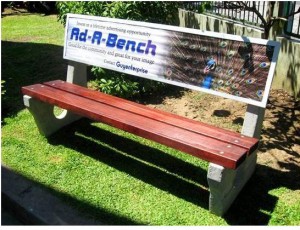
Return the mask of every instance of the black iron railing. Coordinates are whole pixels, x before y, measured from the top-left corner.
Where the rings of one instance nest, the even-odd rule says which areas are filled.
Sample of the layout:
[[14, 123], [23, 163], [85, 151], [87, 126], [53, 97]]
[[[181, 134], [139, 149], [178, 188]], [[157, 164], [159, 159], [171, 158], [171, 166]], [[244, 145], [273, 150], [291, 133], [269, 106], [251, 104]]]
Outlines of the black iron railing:
[[[264, 27], [261, 19], [258, 14], [250, 10], [246, 10], [239, 7], [234, 7], [234, 5], [228, 5], [228, 2], [224, 1], [210, 1], [206, 2], [202, 1], [191, 1], [187, 2], [183, 2], [182, 7], [186, 10], [192, 11], [198, 13], [202, 13], [214, 15], [246, 25], [253, 26], [258, 28], [262, 28]], [[300, 13], [290, 16], [285, 23], [285, 27], [284, 31], [287, 35], [295, 37], [300, 38]], [[263, 18], [267, 18], [267, 13], [269, 1], [247, 1], [246, 3], [248, 7], [252, 7], [254, 3], [256, 9]], [[287, 16], [294, 12], [298, 10], [300, 6], [300, 1], [289, 1], [285, 2], [282, 2], [280, 8], [283, 6], [283, 16]]]
[[[258, 27], [263, 27], [261, 19], [258, 17], [256, 13], [247, 10], [243, 10], [236, 8], [233, 7], [229, 9], [226, 5], [227, 2], [221, 1], [202, 2], [196, 1], [194, 2], [187, 2], [183, 3], [183, 8], [197, 13], [203, 13], [216, 15], [227, 19], [234, 20], [241, 23], [246, 25], [250, 25]], [[263, 1], [256, 2], [256, 7], [262, 16], [266, 16], [267, 6], [267, 2]], [[246, 3], [250, 8], [252, 3], [251, 1], [250, 1]], [[207, 4], [204, 7], [203, 4]]]
[[[284, 31], [287, 35], [295, 37], [300, 38], [300, 13], [296, 14], [294, 14], [289, 17], [288, 16], [288, 20], [285, 25]], [[284, 7], [285, 15], [289, 15], [298, 10], [300, 6], [300, 1], [290, 1], [284, 3]]]

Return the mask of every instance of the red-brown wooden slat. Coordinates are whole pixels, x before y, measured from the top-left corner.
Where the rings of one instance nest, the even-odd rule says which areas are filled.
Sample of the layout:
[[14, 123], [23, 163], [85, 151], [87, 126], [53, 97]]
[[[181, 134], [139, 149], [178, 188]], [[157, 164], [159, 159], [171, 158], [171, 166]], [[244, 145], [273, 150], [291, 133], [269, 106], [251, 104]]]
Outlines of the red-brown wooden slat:
[[48, 82], [44, 83], [44, 84], [60, 89], [95, 100], [104, 103], [138, 114], [153, 119], [173, 125], [204, 135], [223, 141], [227, 142], [228, 144], [235, 145], [248, 149], [250, 154], [257, 149], [258, 144], [258, 140], [251, 137], [247, 137], [235, 132], [219, 128], [200, 122], [185, 118], [180, 116], [155, 109], [150, 108], [130, 101], [105, 94], [85, 88], [69, 83], [59, 80]]
[[205, 136], [162, 122], [142, 116], [102, 103], [96, 102], [95, 100], [89, 99], [64, 91], [44, 85], [38, 84], [31, 86], [21, 88], [24, 95], [25, 94], [32, 97], [74, 112], [86, 117], [103, 122], [126, 131], [136, 134], [143, 137], [185, 152], [200, 158], [223, 166], [227, 168], [235, 169], [245, 158], [248, 150], [234, 145], [227, 146], [228, 144], [210, 137]]

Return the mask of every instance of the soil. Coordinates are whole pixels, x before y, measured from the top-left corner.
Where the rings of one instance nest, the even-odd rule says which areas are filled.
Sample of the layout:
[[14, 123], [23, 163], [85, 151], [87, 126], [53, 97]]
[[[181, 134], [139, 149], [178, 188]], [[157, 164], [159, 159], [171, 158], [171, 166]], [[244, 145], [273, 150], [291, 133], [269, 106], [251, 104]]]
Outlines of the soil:
[[[283, 90], [271, 90], [265, 114], [261, 136], [261, 141], [258, 153], [258, 164], [264, 165], [280, 171], [293, 171], [298, 178], [300, 174], [300, 102]], [[163, 110], [203, 122], [212, 124], [216, 126], [235, 131], [241, 132], [246, 108], [246, 104], [199, 92], [186, 90], [182, 91], [178, 90], [177, 92], [161, 96], [152, 97], [151, 101], [147, 100], [142, 102], [152, 107]]]

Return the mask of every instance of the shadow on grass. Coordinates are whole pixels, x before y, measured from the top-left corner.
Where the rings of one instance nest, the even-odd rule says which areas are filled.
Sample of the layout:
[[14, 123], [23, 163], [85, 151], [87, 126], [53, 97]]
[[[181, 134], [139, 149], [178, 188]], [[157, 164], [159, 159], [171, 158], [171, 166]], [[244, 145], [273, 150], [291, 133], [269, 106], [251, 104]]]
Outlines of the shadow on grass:
[[[300, 166], [296, 159], [300, 157], [299, 152], [297, 152], [295, 146], [299, 141], [299, 118], [295, 112], [300, 109], [296, 105], [286, 100], [281, 102], [280, 103], [284, 103], [284, 106], [269, 106], [271, 117], [272, 118], [266, 117], [265, 120], [271, 120], [270, 125], [263, 128], [262, 135], [264, 138], [259, 148], [259, 154], [264, 154], [273, 151], [280, 151], [284, 152], [285, 158], [275, 159], [280, 169], [277, 169], [263, 165], [258, 164], [255, 173], [252, 177], [239, 196], [226, 216], [228, 223], [235, 224], [267, 224], [270, 217], [267, 213], [272, 213], [276, 205], [278, 198], [269, 194], [271, 190], [283, 187], [294, 191], [300, 189]], [[279, 102], [272, 98], [272, 104]], [[260, 215], [255, 214], [260, 212]], [[293, 106], [287, 106], [287, 104], [291, 105]]]
[[299, 168], [295, 166], [291, 168], [291, 172], [285, 172], [278, 170], [273, 169], [269, 167], [262, 165], [257, 165], [256, 171], [252, 177], [246, 185], [225, 216], [225, 218], [229, 224], [240, 225], [267, 225], [275, 208], [277, 204], [278, 197], [269, 194], [271, 190], [283, 187], [293, 190], [300, 190], [299, 175], [296, 178], [292, 176], [297, 173], [299, 174]]
[[1, 68], [1, 80], [5, 81], [4, 85], [5, 95], [2, 96], [2, 119], [9, 116], [13, 116], [19, 112], [20, 110], [24, 108], [21, 91], [21, 87], [24, 86], [57, 79], [65, 80], [66, 77], [67, 63], [63, 58], [63, 48], [64, 47], [50, 44], [44, 44], [20, 42], [1, 41], [1, 48], [2, 46], [1, 55], [2, 59]]
[[[80, 152], [143, 181], [187, 201], [202, 207], [208, 210], [208, 202], [209, 194], [207, 190], [185, 180], [192, 181], [208, 188], [206, 178], [207, 171], [202, 169], [174, 157], [165, 153], [160, 150], [148, 147], [138, 142], [91, 125], [89, 120], [83, 119], [74, 124], [65, 128], [48, 139], [51, 144], [58, 145], [62, 145]], [[276, 206], [278, 198], [268, 193], [273, 189], [281, 187], [286, 187], [290, 189], [299, 189], [299, 184], [295, 183], [285, 183], [290, 176], [289, 172], [282, 172], [263, 165], [257, 165], [257, 170], [242, 191], [224, 217], [228, 224], [235, 225], [267, 225]], [[92, 141], [91, 139], [99, 140], [99, 142]], [[99, 143], [104, 142], [105, 146]], [[144, 162], [151, 163], [146, 165]], [[68, 139], [64, 138], [68, 135]]]
[[[238, 196], [224, 217], [229, 224], [234, 225], [267, 225], [271, 217], [272, 216], [268, 213], [272, 213], [277, 204], [278, 198], [268, 193], [272, 188], [273, 190], [274, 186], [269, 183], [270, 179], [268, 173], [278, 174], [282, 173], [280, 171], [275, 172], [270, 168], [262, 165], [258, 165], [255, 172]], [[261, 175], [261, 172], [264, 172], [264, 176]], [[275, 187], [280, 187], [278, 183]]]
[[[207, 187], [206, 176], [206, 171], [189, 163], [167, 154], [159, 149], [152, 148], [130, 139], [90, 125], [90, 121], [86, 119], [82, 119], [76, 123], [76, 125], [70, 126], [51, 136], [48, 140], [52, 145], [61, 145], [70, 148], [104, 163], [118, 170], [126, 173], [147, 183], [187, 201], [208, 209], [208, 200], [209, 192], [194, 183], [199, 183]], [[98, 143], [92, 139], [99, 140]], [[193, 183], [188, 181], [193, 181]]]

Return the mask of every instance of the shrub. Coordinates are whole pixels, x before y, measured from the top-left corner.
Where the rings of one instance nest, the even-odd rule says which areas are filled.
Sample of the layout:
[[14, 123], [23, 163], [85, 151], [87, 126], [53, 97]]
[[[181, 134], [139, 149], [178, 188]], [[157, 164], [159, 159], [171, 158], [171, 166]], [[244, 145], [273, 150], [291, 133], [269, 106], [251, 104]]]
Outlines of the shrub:
[[66, 21], [66, 13], [73, 13], [89, 15], [101, 16], [106, 17], [126, 19], [142, 21], [157, 23], [168, 24], [177, 24], [178, 19], [177, 15], [180, 4], [179, 2], [163, 2], [159, 1], [155, 2], [150, 1], [130, 2], [124, 2], [120, 1], [112, 2], [102, 2], [94, 1], [88, 2], [84, 1], [80, 2], [63, 1], [57, 3], [58, 14], [58, 18], [64, 25]]
[[7, 92], [6, 91], [4, 88], [5, 81], [3, 80], [1, 80], [1, 95], [3, 95]]
[[103, 69], [98, 67], [92, 67], [92, 72], [96, 78], [95, 80], [90, 82], [89, 84], [90, 88], [91, 88], [102, 91], [102, 92], [113, 95], [122, 97], [127, 98], [131, 97], [139, 93], [138, 82], [135, 82], [127, 78], [125, 74], [119, 73], [115, 71]]

